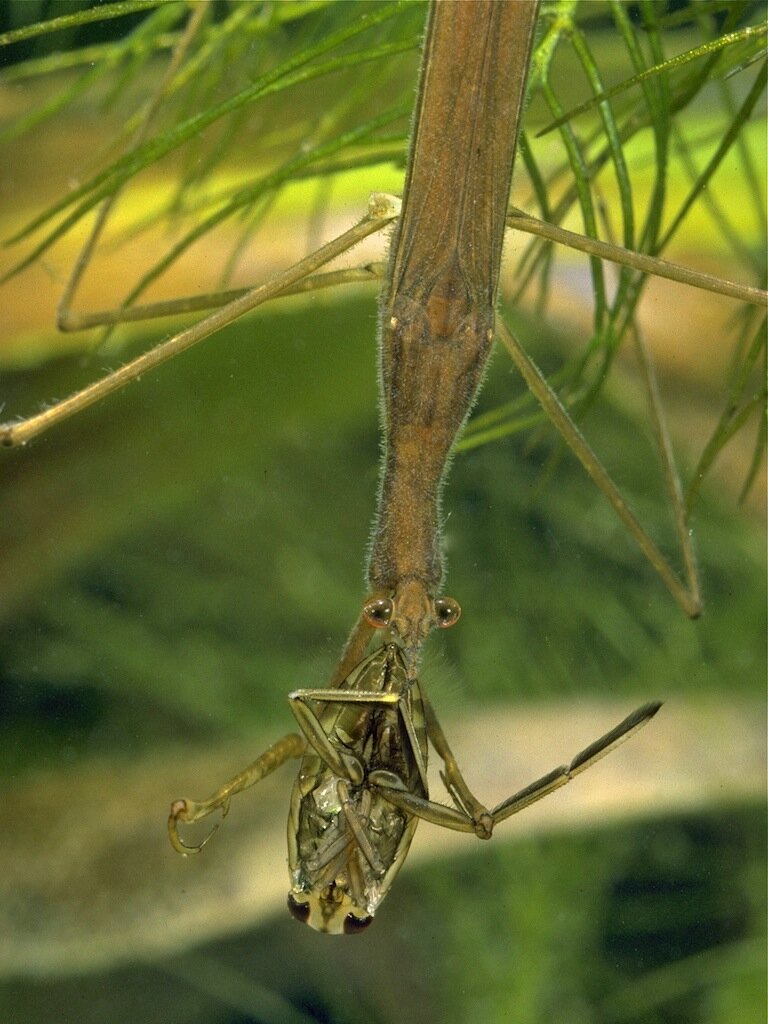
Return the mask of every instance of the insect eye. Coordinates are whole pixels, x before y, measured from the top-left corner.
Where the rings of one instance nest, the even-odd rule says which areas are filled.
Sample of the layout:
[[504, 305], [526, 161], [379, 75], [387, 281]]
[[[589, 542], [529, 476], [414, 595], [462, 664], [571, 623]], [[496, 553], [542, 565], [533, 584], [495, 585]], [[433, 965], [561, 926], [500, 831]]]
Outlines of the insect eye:
[[293, 918], [302, 923], [307, 923], [310, 912], [310, 908], [308, 903], [296, 900], [292, 893], [289, 893], [287, 899], [287, 907], [289, 912]]
[[456, 600], [451, 598], [437, 598], [434, 603], [435, 616], [437, 624], [440, 628], [448, 628], [454, 625], [458, 620], [461, 614], [461, 610], [460, 606]]
[[369, 625], [375, 628], [384, 628], [389, 625], [393, 611], [393, 603], [391, 599], [387, 598], [377, 598], [367, 602], [364, 606], [363, 611], [364, 616]]
[[345, 934], [357, 934], [367, 928], [373, 921], [373, 916], [369, 916], [361, 918], [349, 913], [345, 919], [343, 929]]

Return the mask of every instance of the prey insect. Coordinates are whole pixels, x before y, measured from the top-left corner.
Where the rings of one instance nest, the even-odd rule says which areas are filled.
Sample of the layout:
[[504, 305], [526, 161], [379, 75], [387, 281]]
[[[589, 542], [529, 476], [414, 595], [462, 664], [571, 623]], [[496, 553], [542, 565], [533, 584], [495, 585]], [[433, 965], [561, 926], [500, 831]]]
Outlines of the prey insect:
[[[221, 789], [204, 801], [178, 800], [172, 806], [168, 824], [171, 843], [182, 854], [198, 852], [213, 833], [196, 846], [186, 846], [179, 835], [179, 823], [197, 823], [217, 811], [226, 816], [233, 795], [252, 786], [292, 757], [302, 758], [290, 802], [288, 838], [290, 885], [288, 908], [293, 917], [319, 931], [334, 934], [355, 934], [367, 928], [405, 861], [419, 819], [487, 840], [496, 825], [551, 793], [600, 760], [648, 722], [661, 706], [657, 701], [641, 707], [577, 755], [489, 810], [477, 800], [467, 785], [423, 687], [409, 672], [402, 648], [390, 642], [366, 657], [335, 689], [299, 690], [289, 695], [290, 706], [302, 732], [284, 737]], [[441, 777], [454, 806], [447, 806], [430, 800], [427, 779], [428, 748], [430, 744], [442, 762]]]

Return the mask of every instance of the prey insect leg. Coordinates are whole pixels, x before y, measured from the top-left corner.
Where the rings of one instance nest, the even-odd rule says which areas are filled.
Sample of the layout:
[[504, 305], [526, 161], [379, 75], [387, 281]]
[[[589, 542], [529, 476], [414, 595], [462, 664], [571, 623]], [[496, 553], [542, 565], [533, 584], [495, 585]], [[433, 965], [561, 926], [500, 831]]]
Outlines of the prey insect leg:
[[289, 759], [301, 757], [306, 752], [307, 740], [294, 733], [286, 736], [274, 744], [210, 797], [202, 801], [182, 799], [173, 802], [168, 820], [168, 830], [171, 843], [175, 850], [183, 855], [199, 852], [219, 829], [220, 821], [215, 825], [204, 839], [197, 845], [186, 845], [178, 834], [178, 823], [192, 824], [201, 821], [215, 811], [220, 809], [222, 820], [227, 815], [232, 796], [249, 788], [273, 772]]
[[496, 806], [491, 813], [494, 824], [504, 820], [541, 799], [561, 786], [566, 784], [583, 771], [590, 767], [628, 739], [648, 722], [662, 706], [660, 702], [651, 702], [640, 707], [615, 727], [575, 756], [568, 765], [561, 766]]
[[324, 703], [371, 705], [386, 707], [397, 706], [400, 701], [400, 695], [395, 692], [334, 690], [310, 690], [293, 691], [288, 697], [292, 711], [307, 740], [327, 766], [337, 775], [357, 785], [363, 781], [363, 766], [355, 755], [341, 750], [332, 741], [326, 729], [311, 706], [309, 701], [320, 701]]
[[397, 777], [391, 773], [382, 771], [371, 773], [370, 781], [377, 784], [387, 799], [406, 812], [433, 823], [457, 831], [472, 833], [485, 840], [491, 837], [494, 822], [490, 811], [480, 803], [468, 787], [429, 700], [422, 687], [421, 693], [426, 728], [428, 737], [444, 765], [441, 778], [457, 808], [452, 808], [417, 796], [408, 792]]
[[590, 767], [628, 739], [651, 719], [661, 707], [661, 702], [652, 702], [640, 707], [615, 727], [575, 756], [568, 765], [560, 766], [505, 800], [490, 811], [477, 801], [466, 783], [434, 713], [426, 698], [424, 698], [425, 715], [429, 737], [446, 768], [440, 775], [457, 808], [452, 808], [415, 796], [407, 791], [392, 773], [381, 771], [371, 773], [370, 780], [389, 801], [412, 815], [456, 831], [472, 832], [480, 838], [487, 839], [491, 837], [495, 825], [550, 794]]
[[360, 810], [355, 807], [351, 798], [348, 785], [341, 779], [338, 784], [338, 793], [344, 816], [358, 846], [374, 873], [380, 877], [384, 875], [385, 868], [367, 836], [364, 827], [370, 812], [371, 800], [370, 793], [367, 789], [363, 791]]
[[457, 806], [475, 826], [475, 830], [480, 838], [490, 838], [493, 825], [488, 809], [478, 801], [467, 785], [456, 759], [450, 747], [432, 706], [427, 696], [423, 694], [426, 727], [429, 739], [444, 765], [444, 769], [440, 774], [445, 787]]

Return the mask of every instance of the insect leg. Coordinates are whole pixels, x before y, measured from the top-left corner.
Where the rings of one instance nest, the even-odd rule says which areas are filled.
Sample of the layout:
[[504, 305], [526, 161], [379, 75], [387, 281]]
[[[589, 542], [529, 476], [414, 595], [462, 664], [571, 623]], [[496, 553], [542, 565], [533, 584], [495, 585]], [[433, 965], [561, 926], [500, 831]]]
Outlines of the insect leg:
[[[469, 828], [449, 823], [455, 813], [439, 814], [428, 819], [462, 831], [473, 831], [481, 838], [489, 838], [495, 825], [553, 792], [604, 757], [640, 729], [654, 716], [661, 706], [660, 701], [643, 705], [611, 730], [575, 756], [569, 764], [560, 766], [505, 800], [490, 811], [477, 801], [465, 781], [429, 701], [424, 694], [425, 717], [429, 738], [445, 765], [441, 777], [449, 793], [470, 824]], [[401, 794], [397, 794], [398, 806], [403, 806]], [[410, 813], [419, 813], [415, 808]], [[388, 795], [388, 799], [396, 800]]]
[[356, 808], [351, 800], [348, 785], [344, 780], [339, 780], [337, 789], [343, 812], [346, 820], [358, 846], [373, 871], [379, 878], [385, 874], [385, 869], [378, 855], [372, 846], [364, 829], [370, 809], [370, 793], [364, 789], [360, 809]]
[[333, 773], [355, 785], [359, 785], [363, 780], [363, 768], [358, 758], [351, 754], [343, 752], [331, 740], [326, 729], [309, 702], [318, 701], [325, 703], [352, 704], [366, 704], [384, 706], [396, 706], [401, 698], [396, 692], [338, 690], [334, 689], [296, 690], [288, 695], [291, 709], [307, 740]]
[[369, 773], [368, 780], [370, 786], [376, 790], [388, 801], [406, 813], [443, 827], [457, 831], [476, 834], [482, 838], [490, 838], [490, 830], [480, 831], [474, 821], [463, 811], [440, 804], [421, 797], [410, 792], [402, 781], [395, 773], [381, 769]]
[[294, 733], [282, 738], [206, 800], [196, 801], [181, 799], [173, 802], [168, 820], [168, 829], [170, 841], [175, 850], [185, 856], [191, 853], [198, 853], [219, 828], [220, 822], [216, 824], [199, 845], [189, 846], [182, 841], [178, 832], [178, 823], [191, 824], [202, 820], [215, 811], [221, 810], [222, 821], [228, 812], [231, 797], [255, 784], [275, 770], [290, 758], [302, 756], [306, 749], [306, 739]]
[[245, 313], [281, 293], [350, 248], [369, 235], [378, 231], [399, 214], [399, 201], [383, 193], [373, 193], [370, 200], [368, 213], [355, 225], [265, 283], [232, 300], [197, 323], [183, 330], [71, 396], [18, 423], [0, 423], [0, 447], [12, 447], [22, 445], [60, 421], [88, 407], [152, 369], [236, 320]]
[[[662, 446], [662, 460], [669, 489], [674, 496], [673, 505], [677, 507], [676, 517], [683, 551], [686, 580], [682, 581], [630, 508], [614, 482], [540, 371], [505, 324], [499, 319], [498, 334], [528, 386], [556, 428], [594, 482], [606, 497], [677, 603], [690, 618], [697, 618], [701, 613], [701, 599], [698, 575], [685, 521], [685, 511], [679, 502], [679, 483], [677, 479], [655, 391], [655, 381], [649, 377], [649, 388], [657, 431], [661, 430], [664, 435]], [[652, 374], [648, 364], [640, 354], [647, 373]]]
[[492, 810], [493, 825], [519, 812], [573, 779], [578, 774], [590, 767], [625, 741], [646, 724], [657, 712], [661, 706], [661, 702], [651, 702], [640, 707], [610, 731], [595, 741], [573, 758], [570, 764], [559, 767], [501, 803]]
[[493, 822], [489, 810], [479, 802], [469, 788], [465, 780], [438, 720], [427, 695], [422, 690], [422, 695], [427, 733], [432, 744], [444, 764], [444, 770], [440, 774], [445, 787], [456, 805], [473, 825], [468, 831], [473, 831], [481, 838], [490, 838], [493, 826]]

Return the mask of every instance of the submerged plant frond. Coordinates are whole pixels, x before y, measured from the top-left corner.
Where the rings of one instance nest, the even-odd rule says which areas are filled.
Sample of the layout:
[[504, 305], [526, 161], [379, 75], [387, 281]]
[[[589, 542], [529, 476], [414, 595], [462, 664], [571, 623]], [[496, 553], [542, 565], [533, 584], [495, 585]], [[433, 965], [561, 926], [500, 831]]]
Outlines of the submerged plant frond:
[[105, 21], [162, 5], [166, 0], [118, 0], [118, 2], [108, 3], [88, 9], [46, 20], [31, 23], [14, 30], [0, 33], [0, 46], [6, 46], [91, 23]]
[[[226, 285], [251, 242], [289, 186], [315, 179], [311, 217], [322, 222], [324, 204], [346, 172], [387, 165], [402, 171], [425, 4], [392, 2], [338, 4], [326, 0], [206, 5], [176, 1], [110, 3], [4, 33], [0, 45], [54, 40], [101, 20], [126, 27], [109, 41], [71, 34], [59, 53], [35, 49], [0, 72], [0, 83], [57, 81], [47, 98], [0, 128], [0, 138], [10, 140], [37, 129], [78, 101], [125, 112], [115, 138], [84, 160], [80, 181], [13, 232], [8, 244], [22, 248], [6, 279], [31, 266], [98, 209], [136, 186], [142, 174], [163, 175], [163, 187], [152, 191], [98, 244], [109, 250], [167, 226], [165, 246], [125, 284], [121, 308], [126, 309], [185, 253], [227, 223], [227, 252], [219, 262], [219, 280]], [[714, 233], [737, 281], [765, 288], [765, 204], [760, 125], [764, 113], [766, 24], [753, 3], [706, 0], [673, 12], [650, 0], [631, 6], [619, 0], [598, 7], [569, 0], [545, 0], [531, 69], [528, 114], [521, 137], [515, 201], [548, 223], [657, 259], [692, 219]], [[628, 261], [618, 269], [591, 251], [588, 266], [593, 308], [591, 332], [585, 346], [549, 376], [563, 403], [575, 416], [585, 416], [604, 387], [619, 351], [632, 334], [649, 273]], [[764, 353], [764, 326], [750, 321], [749, 335], [734, 355], [733, 385], [688, 491], [689, 506], [706, 471], [735, 432], [756, 423], [755, 450], [745, 487], [754, 481], [766, 441], [757, 366]], [[531, 234], [521, 248], [511, 301], [531, 298], [545, 315], [562, 253], [551, 240]], [[541, 413], [528, 393], [475, 416], [460, 446], [466, 449], [542, 424]], [[737, 211], [718, 189], [719, 177], [735, 151], [739, 156]], [[611, 17], [611, 49], [602, 48], [596, 25], [603, 27]], [[181, 53], [179, 47], [194, 15], [200, 21]], [[170, 53], [166, 81], [153, 93]]]
[[724, 75], [742, 68], [765, 52], [765, 38], [768, 33], [768, 24], [761, 24], [730, 33], [657, 64], [638, 73], [609, 89], [597, 91], [594, 96], [579, 105], [568, 110], [539, 131], [539, 138], [584, 113], [593, 110], [612, 98], [651, 78], [684, 66], [694, 60], [724, 51], [719, 62], [718, 73]]

